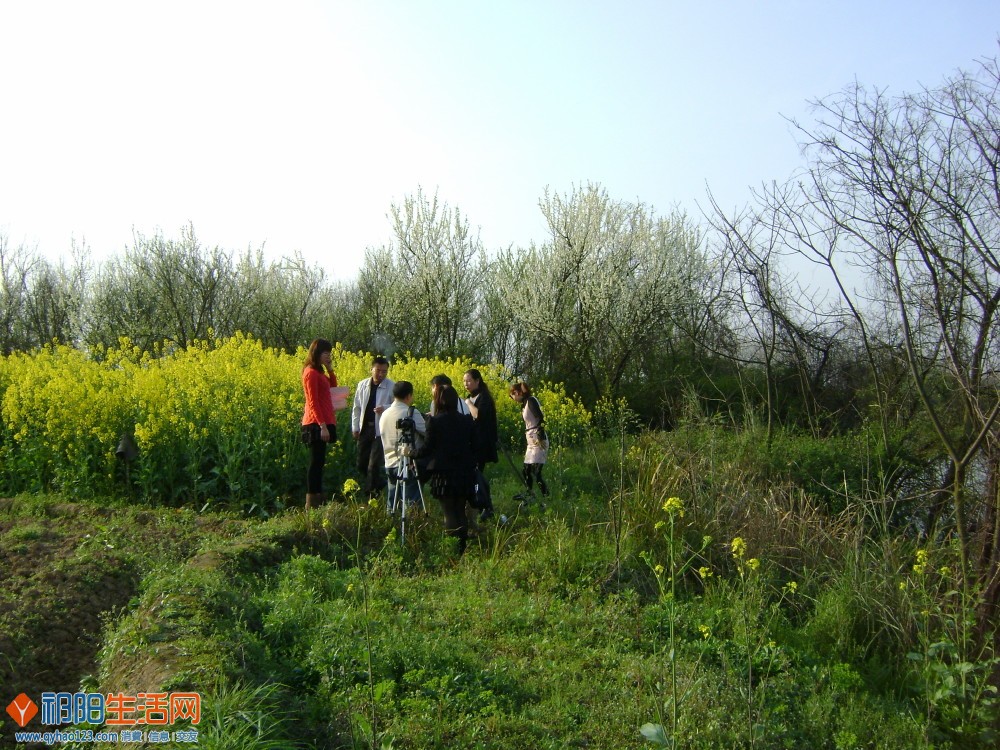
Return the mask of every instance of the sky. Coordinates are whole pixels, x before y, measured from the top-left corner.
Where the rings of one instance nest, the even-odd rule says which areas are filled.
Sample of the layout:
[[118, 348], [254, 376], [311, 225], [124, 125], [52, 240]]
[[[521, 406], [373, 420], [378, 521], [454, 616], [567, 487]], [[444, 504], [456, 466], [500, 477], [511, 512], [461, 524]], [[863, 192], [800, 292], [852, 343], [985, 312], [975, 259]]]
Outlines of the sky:
[[808, 1], [543, 0], [163, 1], [0, 0], [0, 237], [52, 259], [69, 258], [72, 247], [87, 247], [96, 261], [122, 254], [138, 235], [177, 238], [190, 223], [203, 245], [238, 252], [261, 247], [270, 259], [299, 254], [335, 279], [353, 280], [368, 249], [392, 243], [389, 209], [421, 190], [461, 212], [489, 251], [546, 242], [548, 232], [538, 204], [546, 189], [561, 194], [597, 182], [616, 200], [642, 203], [661, 216], [679, 208], [700, 221], [709, 188], [723, 207], [737, 209], [750, 199], [750, 187], [786, 179], [804, 163], [788, 118], [810, 121], [810, 101], [835, 93], [855, 81], [894, 93], [916, 90], [999, 52], [1000, 2], [971, 0], [927, 1], [868, 0]]

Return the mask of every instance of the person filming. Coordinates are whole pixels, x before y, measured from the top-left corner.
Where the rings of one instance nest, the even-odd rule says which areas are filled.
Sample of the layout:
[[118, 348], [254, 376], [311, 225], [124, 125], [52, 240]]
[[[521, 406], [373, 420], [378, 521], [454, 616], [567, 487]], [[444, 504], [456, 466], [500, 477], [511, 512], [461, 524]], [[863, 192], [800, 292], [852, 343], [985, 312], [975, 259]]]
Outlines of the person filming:
[[388, 511], [391, 513], [399, 500], [404, 496], [410, 505], [415, 505], [419, 500], [418, 478], [415, 469], [407, 476], [405, 487], [400, 483], [402, 474], [403, 462], [409, 460], [401, 454], [400, 449], [406, 445], [416, 447], [422, 442], [426, 432], [426, 424], [420, 412], [413, 407], [414, 389], [411, 382], [403, 380], [395, 382], [392, 389], [393, 402], [381, 415], [379, 425], [384, 453], [384, 458], [388, 481]]

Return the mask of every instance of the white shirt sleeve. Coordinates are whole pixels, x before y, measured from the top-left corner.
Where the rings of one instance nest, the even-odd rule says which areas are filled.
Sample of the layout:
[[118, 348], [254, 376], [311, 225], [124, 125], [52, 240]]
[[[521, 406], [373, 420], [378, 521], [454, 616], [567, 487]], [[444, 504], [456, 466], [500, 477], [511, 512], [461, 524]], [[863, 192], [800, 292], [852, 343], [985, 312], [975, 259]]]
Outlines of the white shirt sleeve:
[[370, 383], [370, 379], [366, 379], [359, 382], [356, 388], [353, 403], [351, 417], [351, 425], [352, 433], [356, 432], [360, 432], [364, 409], [368, 398], [368, 388], [366, 384]]

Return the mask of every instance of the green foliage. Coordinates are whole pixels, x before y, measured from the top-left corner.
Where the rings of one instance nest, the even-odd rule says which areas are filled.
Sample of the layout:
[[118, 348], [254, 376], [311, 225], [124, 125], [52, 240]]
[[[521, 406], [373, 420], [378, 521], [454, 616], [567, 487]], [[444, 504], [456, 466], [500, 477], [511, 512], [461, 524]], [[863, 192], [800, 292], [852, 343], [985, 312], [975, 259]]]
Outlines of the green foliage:
[[203, 710], [198, 729], [197, 747], [213, 750], [290, 750], [301, 745], [287, 737], [282, 725], [287, 721], [289, 712], [282, 687], [274, 684], [249, 686], [238, 683], [221, 682], [218, 686], [203, 696]]
[[915, 693], [921, 696], [926, 706], [926, 735], [934, 742], [949, 741], [961, 747], [980, 748], [995, 747], [997, 741], [998, 691], [993, 681], [1000, 663], [989, 642], [984, 649], [979, 639], [978, 618], [982, 603], [981, 592], [964, 584], [959, 574], [961, 558], [957, 543], [935, 547], [917, 548], [912, 565], [900, 584], [903, 606], [910, 608], [915, 626], [913, 650], [908, 652], [910, 684]]
[[[226, 339], [197, 341], [182, 350], [165, 344], [148, 353], [123, 340], [117, 348], [96, 347], [88, 353], [69, 346], [52, 346], [27, 354], [14, 354], [0, 359], [0, 489], [9, 492], [56, 490], [84, 497], [131, 494], [155, 503], [235, 506], [264, 516], [287, 507], [302, 489], [308, 457], [297, 436], [302, 410], [301, 372], [304, 350], [292, 355], [264, 347], [259, 340], [239, 334]], [[517, 405], [506, 396], [508, 376], [500, 366], [478, 366], [469, 360], [444, 360], [403, 357], [393, 365], [391, 377], [411, 380], [417, 388], [419, 406], [429, 408], [429, 380], [438, 373], [448, 374], [459, 387], [465, 370], [478, 367], [495, 393], [502, 441], [518, 450], [523, 443], [523, 423]], [[535, 391], [543, 407], [554, 447], [575, 444], [586, 433], [591, 415], [556, 384], [539, 384]], [[327, 462], [331, 486], [340, 486], [352, 470], [349, 409], [340, 414], [340, 442], [329, 447]], [[346, 352], [338, 346], [332, 360], [340, 382], [352, 387], [370, 373], [370, 354]], [[115, 454], [124, 433], [134, 434], [139, 458], [127, 467]]]
[[734, 472], [739, 472], [742, 480], [766, 486], [791, 486], [799, 489], [827, 513], [837, 514], [847, 509], [850, 504], [867, 504], [871, 501], [886, 508], [877, 514], [879, 523], [900, 523], [912, 509], [912, 504], [902, 496], [907, 480], [922, 469], [924, 463], [908, 451], [906, 435], [900, 432], [891, 436], [892, 442], [888, 446], [872, 425], [844, 434], [816, 437], [806, 433], [781, 429], [774, 432], [770, 440], [764, 428], [730, 430], [707, 424], [690, 424], [669, 433], [652, 433], [650, 438], [638, 444], [642, 447], [655, 437], [664, 453], [679, 449], [683, 454], [702, 453], [714, 469], [698, 477], [699, 482], [711, 495], [722, 478]]
[[[118, 537], [158, 539], [141, 550], [143, 579], [127, 608], [107, 621], [97, 682], [101, 689], [186, 689], [206, 694], [206, 730], [231, 724], [244, 746], [391, 747], [629, 747], [645, 742], [687, 748], [899, 748], [990, 747], [997, 709], [989, 678], [998, 665], [987, 649], [993, 625], [977, 619], [978, 595], [958, 587], [956, 549], [947, 541], [920, 546], [885, 529], [873, 530], [860, 500], [835, 517], [807, 503], [800, 490], [764, 481], [733, 451], [735, 436], [705, 427], [676, 433], [590, 442], [584, 450], [561, 446], [550, 469], [554, 488], [544, 508], [513, 508], [514, 478], [494, 472], [494, 499], [509, 523], [483, 526], [463, 557], [455, 557], [438, 525], [438, 508], [401, 543], [381, 505], [333, 504], [312, 512], [287, 511], [262, 522], [239, 522], [183, 510], [122, 508], [77, 544], [73, 560], [53, 567], [80, 571], [80, 589], [98, 595], [111, 565], [102, 551]], [[0, 512], [0, 549], [27, 552], [50, 541], [50, 524], [67, 524], [52, 503], [29, 497], [17, 501], [16, 527]], [[397, 367], [417, 382], [440, 363], [402, 360]], [[365, 358], [340, 352], [338, 370], [364, 377]], [[183, 544], [140, 532], [167, 523]], [[32, 616], [13, 591], [2, 603]], [[37, 620], [29, 618], [16, 643], [24, 642]], [[203, 544], [190, 541], [203, 528]]]

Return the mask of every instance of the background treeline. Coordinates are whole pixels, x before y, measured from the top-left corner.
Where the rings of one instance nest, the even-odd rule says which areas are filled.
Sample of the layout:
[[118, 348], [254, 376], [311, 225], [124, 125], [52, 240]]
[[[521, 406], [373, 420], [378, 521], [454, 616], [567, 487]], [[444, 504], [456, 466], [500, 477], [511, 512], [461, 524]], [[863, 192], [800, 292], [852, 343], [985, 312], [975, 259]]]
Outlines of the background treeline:
[[336, 281], [298, 255], [273, 260], [260, 249], [237, 251], [201, 245], [194, 226], [183, 227], [176, 237], [135, 233], [131, 246], [97, 264], [84, 247], [58, 263], [0, 237], [0, 352], [28, 351], [55, 342], [88, 348], [117, 346], [123, 337], [144, 352], [166, 343], [182, 348], [197, 340], [249, 332], [262, 343], [290, 353], [316, 336], [330, 337], [348, 350], [420, 357], [462, 357], [503, 364], [511, 372], [530, 379], [562, 382], [588, 404], [623, 397], [650, 426], [670, 426], [691, 406], [729, 414], [739, 422], [755, 411], [783, 423], [825, 427], [831, 418], [856, 425], [870, 398], [871, 375], [863, 366], [861, 339], [846, 336], [843, 309], [818, 312], [791, 297], [793, 281], [772, 258], [770, 281], [782, 290], [759, 300], [747, 288], [742, 250], [727, 244], [725, 233], [678, 212], [659, 217], [649, 205], [613, 199], [600, 185], [586, 185], [565, 194], [546, 193], [540, 202], [551, 236], [538, 246], [487, 251], [460, 211], [420, 191], [391, 207], [392, 241], [368, 251], [355, 281]]
[[347, 349], [497, 362], [530, 379], [562, 382], [587, 405], [622, 397], [646, 424], [670, 428], [681, 420], [710, 418], [734, 426], [761, 426], [768, 449], [785, 430], [817, 437], [863, 428], [886, 459], [870, 476], [890, 502], [909, 499], [907, 517], [926, 531], [945, 523], [962, 543], [964, 565], [996, 575], [998, 557], [1000, 474], [997, 313], [1000, 306], [1000, 119], [996, 58], [924, 90], [897, 96], [856, 84], [815, 104], [815, 121], [794, 124], [806, 162], [791, 180], [759, 187], [744, 208], [731, 212], [711, 198], [702, 222], [676, 212], [661, 216], [644, 203], [615, 199], [598, 185], [578, 186], [565, 194], [546, 191], [539, 204], [549, 230], [545, 240], [525, 248], [485, 248], [461, 211], [420, 190], [390, 209], [392, 239], [369, 251], [355, 281], [335, 283], [300, 257], [272, 261], [259, 250], [239, 252], [201, 246], [192, 226], [175, 238], [140, 235], [122, 254], [96, 266], [81, 249], [69, 261], [53, 264], [23, 247], [0, 244], [0, 348], [5, 353], [63, 341], [90, 350], [127, 338], [141, 351], [244, 331], [288, 353], [318, 334], [337, 340]]

